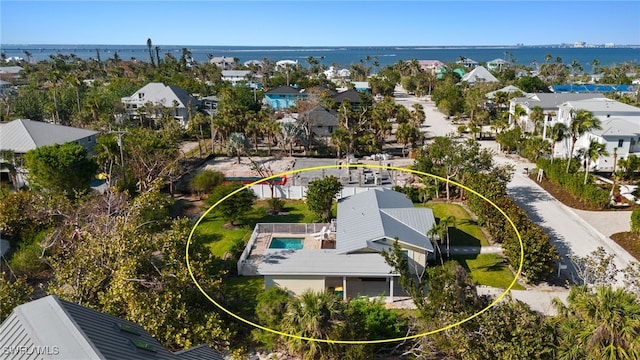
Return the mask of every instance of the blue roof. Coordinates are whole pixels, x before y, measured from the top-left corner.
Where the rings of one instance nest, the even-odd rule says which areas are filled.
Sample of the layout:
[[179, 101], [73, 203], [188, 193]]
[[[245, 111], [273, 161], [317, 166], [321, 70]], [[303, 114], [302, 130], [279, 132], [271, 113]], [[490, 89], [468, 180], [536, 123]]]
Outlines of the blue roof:
[[592, 84], [563, 84], [559, 85], [553, 85], [549, 88], [555, 93], [564, 93], [568, 92], [575, 93], [599, 92], [603, 93], [612, 92], [633, 92], [637, 91], [637, 86], [633, 85], [614, 85]]

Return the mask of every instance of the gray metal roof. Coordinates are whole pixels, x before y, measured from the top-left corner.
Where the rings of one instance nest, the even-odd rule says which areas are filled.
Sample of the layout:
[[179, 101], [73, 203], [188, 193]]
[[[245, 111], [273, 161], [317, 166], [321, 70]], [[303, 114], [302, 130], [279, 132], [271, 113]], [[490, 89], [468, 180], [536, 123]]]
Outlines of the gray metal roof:
[[21, 70], [22, 72], [23, 68], [19, 66], [4, 66], [0, 67], [0, 74], [18, 74]]
[[392, 240], [397, 237], [399, 241], [427, 251], [432, 252], [433, 247], [426, 234], [435, 224], [435, 220], [432, 210], [427, 208], [415, 208], [410, 200], [402, 193], [382, 188], [355, 194], [338, 202], [338, 209], [336, 239], [336, 248], [339, 253], [346, 254], [373, 248], [372, 243], [384, 240]]
[[[54, 294], [16, 307], [8, 318], [0, 326], [0, 348], [5, 349], [25, 346], [32, 351], [17, 351], [9, 354], [8, 359], [67, 359], [71, 360], [100, 359], [109, 359], [118, 360], [125, 359], [138, 360], [155, 359], [159, 360], [194, 359], [171, 353], [166, 349], [138, 324], [79, 305], [62, 300]], [[50, 354], [40, 357], [33, 346], [48, 350]], [[142, 349], [135, 345], [134, 341], [141, 342], [147, 345], [149, 350]]]
[[25, 119], [18, 119], [7, 123], [0, 124], [0, 150], [11, 150], [17, 153], [25, 153], [33, 149], [43, 146], [66, 143], [80, 140], [94, 135], [98, 133], [97, 131], [89, 130]]
[[517, 104], [523, 105], [529, 108], [532, 108], [537, 105], [543, 109], [552, 110], [557, 110], [559, 106], [565, 102], [595, 98], [604, 97], [603, 93], [531, 93], [526, 96], [513, 98], [511, 101]]
[[640, 108], [607, 98], [603, 96], [601, 97], [593, 98], [589, 98], [581, 100], [568, 101], [566, 105], [576, 109], [580, 109], [595, 112], [635, 113], [640, 114]]
[[310, 249], [292, 250], [266, 249], [261, 262], [258, 266], [257, 271], [260, 275], [304, 275], [333, 276], [349, 276], [376, 277], [394, 275], [393, 268], [388, 265], [380, 253], [340, 254], [335, 249], [327, 250]]
[[252, 72], [249, 70], [222, 70], [221, 75], [222, 73], [222, 77], [244, 77]]
[[332, 110], [329, 110], [321, 106], [318, 106], [307, 112], [307, 116], [310, 122], [314, 126], [338, 126], [338, 113]]
[[271, 95], [278, 94], [276, 95], [285, 94], [295, 94], [299, 95], [301, 94], [299, 89], [294, 88], [290, 86], [281, 86], [270, 90], [265, 93], [267, 95]]
[[631, 121], [625, 119], [617, 118], [613, 118], [603, 121], [601, 124], [602, 130], [593, 130], [594, 134], [604, 137], [627, 136], [633, 136], [640, 135], [640, 121], [635, 123]]

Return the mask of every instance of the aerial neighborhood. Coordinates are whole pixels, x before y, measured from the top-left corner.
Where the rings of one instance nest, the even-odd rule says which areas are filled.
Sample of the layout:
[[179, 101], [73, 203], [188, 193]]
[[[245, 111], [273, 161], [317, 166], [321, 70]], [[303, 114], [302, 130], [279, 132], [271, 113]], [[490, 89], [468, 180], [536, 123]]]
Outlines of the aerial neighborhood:
[[638, 95], [639, 66], [634, 62], [607, 66], [594, 59], [589, 73], [577, 62], [549, 61], [522, 65], [506, 50], [505, 58], [473, 59], [463, 56], [451, 63], [435, 59], [403, 59], [385, 67], [370, 56], [352, 64], [323, 63], [323, 58], [250, 60], [208, 54], [206, 61], [195, 61], [189, 49], [164, 53], [148, 39], [145, 59], [122, 60], [117, 52], [85, 59], [60, 53], [40, 61], [3, 57], [0, 66], [0, 359], [75, 359], [640, 359], [640, 107]]

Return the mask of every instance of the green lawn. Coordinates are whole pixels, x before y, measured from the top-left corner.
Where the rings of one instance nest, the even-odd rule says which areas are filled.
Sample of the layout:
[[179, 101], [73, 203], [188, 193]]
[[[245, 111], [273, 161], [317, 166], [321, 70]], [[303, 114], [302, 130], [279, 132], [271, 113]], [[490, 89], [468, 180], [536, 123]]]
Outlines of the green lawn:
[[[472, 279], [476, 281], [479, 285], [483, 285], [501, 288], [507, 288], [514, 278], [514, 276], [508, 266], [507, 260], [496, 254], [481, 254], [470, 256], [456, 256], [452, 258], [459, 262], [469, 273]], [[525, 290], [522, 285], [516, 283], [512, 289], [519, 290]]]
[[456, 227], [450, 227], [450, 232], [451, 246], [489, 246], [488, 241], [477, 224], [462, 206], [456, 204], [436, 202], [428, 202], [424, 205], [418, 204], [415, 205], [420, 207], [424, 206], [432, 209], [437, 221], [452, 215], [456, 220]]
[[213, 211], [202, 220], [197, 229], [198, 233], [203, 237], [214, 255], [221, 257], [230, 250], [236, 242], [246, 242], [249, 238], [254, 228], [256, 223], [309, 223], [313, 222], [315, 217], [313, 213], [309, 211], [303, 200], [285, 200], [284, 215], [269, 215], [267, 212], [267, 204], [266, 200], [256, 201], [252, 211], [248, 214], [244, 224], [234, 228], [223, 228], [225, 221]]

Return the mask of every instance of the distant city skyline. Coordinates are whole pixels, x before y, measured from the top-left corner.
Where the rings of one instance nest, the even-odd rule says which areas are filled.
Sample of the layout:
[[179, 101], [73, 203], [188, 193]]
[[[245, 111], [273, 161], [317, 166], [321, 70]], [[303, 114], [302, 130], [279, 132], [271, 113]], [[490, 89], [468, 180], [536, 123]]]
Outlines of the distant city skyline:
[[151, 37], [153, 45], [289, 46], [426, 46], [539, 45], [584, 43], [595, 45], [640, 45], [639, 1], [422, 1], [267, 1], [143, 1], [57, 1], [3, 0], [0, 6], [0, 44], [97, 44], [142, 45]]

